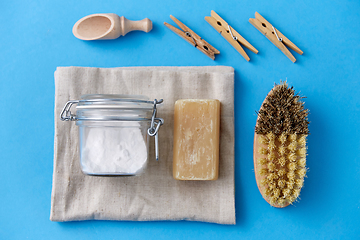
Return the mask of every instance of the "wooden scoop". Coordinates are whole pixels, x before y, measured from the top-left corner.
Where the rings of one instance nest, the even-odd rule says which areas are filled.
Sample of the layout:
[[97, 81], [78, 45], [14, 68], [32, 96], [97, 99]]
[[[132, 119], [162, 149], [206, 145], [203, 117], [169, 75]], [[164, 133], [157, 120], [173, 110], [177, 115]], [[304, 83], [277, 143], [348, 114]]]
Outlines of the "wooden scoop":
[[122, 16], [120, 17], [116, 14], [110, 13], [105, 14], [94, 14], [86, 16], [77, 21], [73, 27], [73, 32], [74, 36], [80, 39], [85, 40], [96, 40], [115, 39], [120, 36], [124, 36], [129, 32], [136, 30], [147, 32], [151, 31], [152, 27], [152, 23], [150, 19], [146, 18], [142, 20], [138, 21], [133, 21], [129, 20]]

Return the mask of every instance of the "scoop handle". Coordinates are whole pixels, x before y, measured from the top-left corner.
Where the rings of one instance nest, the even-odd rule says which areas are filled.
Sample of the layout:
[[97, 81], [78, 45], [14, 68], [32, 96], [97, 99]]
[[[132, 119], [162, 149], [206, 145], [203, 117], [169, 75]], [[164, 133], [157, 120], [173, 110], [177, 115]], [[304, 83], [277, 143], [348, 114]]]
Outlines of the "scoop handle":
[[138, 30], [141, 31], [148, 32], [152, 30], [152, 22], [150, 19], [146, 18], [142, 20], [137, 21], [133, 21], [129, 20], [122, 16], [120, 19], [122, 30], [121, 35], [124, 36], [129, 32]]

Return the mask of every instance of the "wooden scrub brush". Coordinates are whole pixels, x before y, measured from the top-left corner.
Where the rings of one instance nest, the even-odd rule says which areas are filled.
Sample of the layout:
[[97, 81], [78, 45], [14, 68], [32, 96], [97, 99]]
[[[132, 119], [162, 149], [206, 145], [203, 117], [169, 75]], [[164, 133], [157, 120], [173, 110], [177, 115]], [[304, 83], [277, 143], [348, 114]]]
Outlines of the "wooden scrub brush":
[[306, 158], [307, 152], [306, 143], [309, 132], [308, 127], [308, 110], [304, 108], [304, 103], [301, 101], [302, 97], [295, 93], [293, 87], [289, 88], [285, 82], [274, 87], [268, 94], [263, 103], [259, 111], [255, 129], [254, 144], [254, 167], [257, 185], [264, 199], [272, 206], [282, 208], [291, 204], [299, 197], [306, 173]]

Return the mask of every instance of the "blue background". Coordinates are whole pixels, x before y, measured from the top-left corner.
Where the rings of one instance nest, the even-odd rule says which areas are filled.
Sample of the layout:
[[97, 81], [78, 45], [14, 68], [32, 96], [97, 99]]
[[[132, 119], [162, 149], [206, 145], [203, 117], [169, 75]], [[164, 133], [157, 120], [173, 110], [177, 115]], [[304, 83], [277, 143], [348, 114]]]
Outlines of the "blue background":
[[[15, 0], [0, 3], [0, 180], [0, 239], [220, 239], [360, 239], [360, 135], [359, 128], [360, 72], [359, 68], [360, 50], [360, 2], [347, 0], [321, 1], [308, 0], [290, 1], [286, 0], [266, 1], [262, 0], [226, 1], [159, 1], [84, 1], [80, 0], [28, 1]], [[236, 162], [236, 211], [237, 223], [234, 227], [195, 222], [132, 222], [94, 221], [59, 223], [49, 221], [53, 163], [54, 114], [54, 72], [57, 66], [119, 67], [124, 66], [200, 66], [205, 65], [226, 65], [235, 67]], [[254, 176], [252, 154], [253, 133], [256, 120], [256, 114], [265, 96], [280, 79], [285, 80], [303, 95], [307, 96], [306, 107], [310, 109], [310, 135], [308, 141], [308, 176], [301, 194], [301, 201], [284, 209], [271, 208], [262, 198], [257, 188]], [[116, 40], [87, 42], [76, 39], [72, 34], [72, 27], [77, 20], [89, 14], [108, 12], [136, 20], [148, 17], [153, 21], [153, 30], [149, 33], [133, 32]], [[278, 49], [247, 21], [253, 17], [256, 10], [305, 52], [303, 56], [293, 53], [298, 61], [294, 64]], [[203, 18], [215, 11], [260, 51], [258, 55], [246, 50], [252, 61], [246, 62]], [[176, 26], [170, 18], [171, 13], [221, 52], [214, 62], [162, 25], [164, 21]]]

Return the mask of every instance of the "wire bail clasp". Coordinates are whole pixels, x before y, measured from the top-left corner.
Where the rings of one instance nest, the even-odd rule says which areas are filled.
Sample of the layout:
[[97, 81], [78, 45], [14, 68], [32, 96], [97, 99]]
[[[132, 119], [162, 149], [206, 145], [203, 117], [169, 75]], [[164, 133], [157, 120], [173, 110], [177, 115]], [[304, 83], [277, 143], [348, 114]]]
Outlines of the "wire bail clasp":
[[76, 104], [80, 101], [76, 100], [72, 100], [74, 101], [68, 101], [65, 105], [60, 115], [60, 119], [63, 121], [75, 121], [77, 120], [76, 115], [75, 115], [71, 113], [71, 108], [73, 104]]
[[149, 129], [148, 127], [148, 135], [152, 137], [155, 136], [155, 155], [157, 162], [159, 159], [159, 149], [158, 144], [159, 146], [158, 137], [158, 133], [160, 126], [164, 124], [164, 120], [161, 118], [156, 118], [157, 106], [157, 104], [161, 104], [163, 101], [163, 99], [160, 99], [159, 102], [156, 98], [154, 101], [153, 113], [151, 119], [151, 124]]

